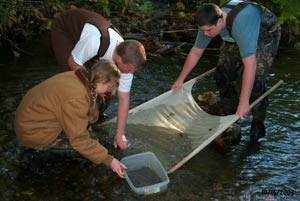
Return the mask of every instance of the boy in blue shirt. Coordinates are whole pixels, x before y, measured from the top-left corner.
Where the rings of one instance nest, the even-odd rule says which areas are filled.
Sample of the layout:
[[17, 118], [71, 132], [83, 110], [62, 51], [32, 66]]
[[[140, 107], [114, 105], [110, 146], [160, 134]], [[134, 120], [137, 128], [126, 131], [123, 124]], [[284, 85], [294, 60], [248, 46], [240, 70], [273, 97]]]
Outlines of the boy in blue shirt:
[[[196, 18], [196, 24], [199, 30], [195, 43], [188, 55], [182, 70], [179, 76], [171, 88], [175, 91], [181, 87], [185, 79], [195, 66], [201, 57], [205, 49], [213, 37], [220, 35], [223, 40], [220, 50], [220, 55], [216, 69], [215, 80], [220, 92], [221, 103], [223, 107], [223, 111], [225, 115], [236, 113], [242, 120], [250, 111], [250, 103], [256, 99], [266, 91], [266, 79], [269, 73], [270, 67], [273, 61], [277, 51], [280, 39], [280, 25], [276, 16], [267, 9], [254, 3], [246, 2], [238, 0], [233, 0], [228, 2], [221, 7], [211, 3], [204, 4], [199, 7]], [[265, 128], [264, 123], [268, 102], [266, 97], [251, 110], [253, 117], [250, 134], [251, 141], [258, 142], [260, 138], [265, 137]], [[235, 84], [242, 70], [242, 84], [239, 98]]]

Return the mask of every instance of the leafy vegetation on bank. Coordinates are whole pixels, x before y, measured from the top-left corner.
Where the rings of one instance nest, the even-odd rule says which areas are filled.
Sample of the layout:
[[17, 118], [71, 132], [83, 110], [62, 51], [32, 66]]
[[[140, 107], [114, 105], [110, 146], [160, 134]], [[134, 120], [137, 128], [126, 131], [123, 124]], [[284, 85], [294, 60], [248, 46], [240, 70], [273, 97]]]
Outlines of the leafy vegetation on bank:
[[[188, 30], [194, 28], [194, 15], [197, 6], [203, 2], [210, 2], [218, 4], [226, 0], [211, 0], [207, 1], [201, 0], [145, 0], [74, 0], [70, 1], [58, 0], [5, 0], [7, 1], [0, 0], [0, 49], [5, 49], [14, 53], [14, 57], [24, 52], [18, 45], [21, 41], [28, 40], [42, 32], [49, 31], [51, 27], [51, 22], [54, 16], [61, 12], [62, 9], [67, 9], [75, 7], [83, 7], [96, 12], [100, 13], [106, 17], [116, 20], [116, 25], [119, 25], [123, 33], [130, 32], [137, 32], [149, 34], [158, 33], [161, 39], [164, 34], [174, 35], [170, 39], [177, 41], [185, 42], [186, 36], [184, 33]], [[300, 48], [300, 2], [297, 0], [270, 0], [272, 1], [257, 0], [257, 2], [272, 10], [279, 17], [282, 27], [283, 39], [286, 43], [293, 44], [295, 48]], [[158, 11], [165, 12], [164, 19], [160, 19], [159, 23], [154, 22], [150, 23], [151, 18], [155, 18]], [[174, 34], [177, 30], [179, 34]], [[155, 7], [157, 4], [162, 6]]]

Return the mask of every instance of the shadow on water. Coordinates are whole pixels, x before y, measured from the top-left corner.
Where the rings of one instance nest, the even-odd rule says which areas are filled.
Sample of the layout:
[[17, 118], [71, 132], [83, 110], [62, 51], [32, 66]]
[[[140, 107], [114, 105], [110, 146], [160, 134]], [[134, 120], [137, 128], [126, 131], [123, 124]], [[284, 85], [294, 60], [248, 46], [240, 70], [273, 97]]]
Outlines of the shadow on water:
[[[125, 180], [120, 179], [109, 169], [103, 165], [96, 166], [79, 156], [75, 157], [69, 157], [54, 153], [25, 153], [16, 140], [13, 125], [14, 113], [23, 95], [33, 86], [58, 72], [55, 60], [46, 37], [34, 41], [34, 56], [22, 58], [8, 64], [1, 64], [0, 86], [0, 201], [6, 201], [31, 200], [29, 201], [82, 200], [197, 200], [300, 200], [299, 179], [300, 168], [299, 111], [300, 72], [299, 51], [281, 48], [272, 69], [273, 73], [270, 79], [270, 85], [279, 79], [283, 79], [286, 83], [270, 95], [270, 105], [266, 121], [267, 133], [266, 140], [259, 145], [250, 144], [247, 134], [249, 132], [250, 118], [241, 122], [243, 135], [241, 143], [224, 154], [218, 152], [209, 146], [202, 151], [181, 168], [171, 175], [168, 190], [160, 194], [142, 197], [138, 196], [131, 192]], [[142, 72], [136, 73], [131, 93], [132, 97], [131, 108], [153, 98], [170, 89], [173, 82], [176, 78], [184, 61], [183, 58], [171, 57], [150, 57], [146, 67]], [[217, 52], [209, 52], [205, 56], [199, 65], [203, 67], [194, 70], [190, 78], [206, 71], [214, 66], [216, 59]], [[111, 146], [112, 132], [104, 130], [97, 133], [103, 144], [118, 158], [122, 157], [121, 151], [117, 151]], [[197, 84], [205, 89], [211, 89], [214, 85], [213, 80], [208, 79]], [[116, 100], [114, 100], [107, 113], [113, 117], [116, 112]], [[32, 43], [27, 45], [32, 48]]]

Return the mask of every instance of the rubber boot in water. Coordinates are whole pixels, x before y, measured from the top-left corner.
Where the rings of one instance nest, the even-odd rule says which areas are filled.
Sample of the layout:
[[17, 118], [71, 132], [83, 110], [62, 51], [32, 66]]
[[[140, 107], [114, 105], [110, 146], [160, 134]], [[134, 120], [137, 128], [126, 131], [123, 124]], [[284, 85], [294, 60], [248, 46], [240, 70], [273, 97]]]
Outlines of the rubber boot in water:
[[250, 133], [250, 140], [253, 142], [258, 143], [261, 138], [265, 137], [265, 132], [266, 134], [265, 129], [264, 122], [260, 120], [254, 119], [252, 121]]

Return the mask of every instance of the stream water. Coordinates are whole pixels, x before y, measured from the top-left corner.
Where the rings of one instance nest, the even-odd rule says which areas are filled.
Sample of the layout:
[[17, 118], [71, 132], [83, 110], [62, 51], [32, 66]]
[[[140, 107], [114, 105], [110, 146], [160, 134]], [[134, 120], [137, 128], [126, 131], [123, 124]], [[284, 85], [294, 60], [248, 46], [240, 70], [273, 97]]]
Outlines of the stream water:
[[[266, 120], [267, 134], [265, 141], [258, 145], [249, 142], [250, 118], [240, 122], [242, 129], [242, 138], [240, 144], [233, 146], [225, 153], [221, 153], [210, 147], [205, 148], [181, 168], [169, 175], [170, 181], [167, 191], [159, 194], [144, 196], [137, 196], [130, 189], [125, 180], [119, 178], [109, 169], [103, 165], [95, 166], [85, 159], [79, 158], [63, 157], [58, 154], [49, 154], [42, 157], [23, 156], [21, 147], [16, 140], [13, 125], [13, 119], [16, 108], [26, 91], [43, 80], [57, 73], [58, 69], [50, 47], [48, 39], [42, 38], [28, 44], [27, 48], [35, 55], [20, 58], [12, 62], [0, 65], [0, 179], [0, 201], [21, 201], [25, 200], [36, 201], [61, 201], [126, 200], [130, 201], [141, 200], [190, 200], [300, 200], [300, 183], [299, 179], [300, 171], [300, 120], [300, 95], [300, 70], [300, 51], [283, 48], [280, 49], [273, 66], [269, 84], [269, 87], [280, 79], [284, 79], [284, 84], [269, 96], [270, 102]], [[184, 57], [169, 56], [149, 56], [146, 68], [142, 71], [135, 74], [131, 95], [131, 108], [155, 97], [170, 89], [179, 72], [184, 61]], [[218, 51], [207, 51], [204, 57], [189, 78], [196, 76], [214, 67], [217, 57]], [[214, 88], [213, 79], [207, 79], [196, 85], [203, 90]], [[116, 99], [110, 106], [107, 112], [112, 118], [116, 112]], [[115, 151], [109, 141], [105, 146], [117, 157], [121, 151]], [[103, 138], [111, 139], [105, 136], [108, 132], [103, 134]], [[24, 157], [28, 159], [24, 161]]]

